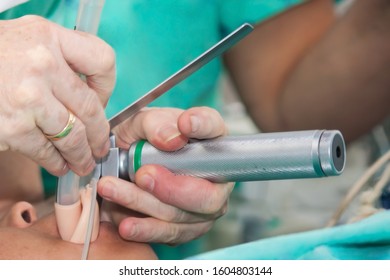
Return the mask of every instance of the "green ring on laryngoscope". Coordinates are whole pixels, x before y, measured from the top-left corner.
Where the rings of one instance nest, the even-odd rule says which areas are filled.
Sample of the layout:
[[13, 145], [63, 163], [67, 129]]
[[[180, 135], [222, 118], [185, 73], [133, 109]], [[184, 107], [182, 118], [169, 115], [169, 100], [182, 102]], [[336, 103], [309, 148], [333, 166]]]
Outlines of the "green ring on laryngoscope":
[[134, 157], [133, 161], [134, 165], [134, 174], [141, 166], [141, 155], [143, 147], [146, 142], [146, 140], [140, 140], [136, 145], [134, 153]]

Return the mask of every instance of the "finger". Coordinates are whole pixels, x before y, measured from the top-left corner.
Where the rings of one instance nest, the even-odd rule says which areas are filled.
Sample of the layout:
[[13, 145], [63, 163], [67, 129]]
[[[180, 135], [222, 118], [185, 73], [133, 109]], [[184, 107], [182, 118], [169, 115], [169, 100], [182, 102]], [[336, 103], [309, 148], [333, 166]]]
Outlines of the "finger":
[[195, 239], [209, 231], [213, 224], [213, 221], [193, 224], [184, 224], [170, 223], [153, 218], [140, 218], [130, 217], [125, 219], [120, 223], [118, 231], [121, 237], [128, 240], [139, 242], [146, 242], [148, 243], [153, 242], [164, 243], [174, 245], [190, 241]]
[[[89, 88], [86, 83], [82, 81], [80, 77], [75, 74], [67, 65], [63, 65], [60, 75], [63, 78], [59, 81], [53, 82], [53, 91], [56, 98], [66, 107], [75, 114], [82, 123], [84, 125], [86, 134], [85, 137], [94, 157], [101, 158], [107, 154], [110, 145], [109, 140], [109, 125], [105, 115], [103, 107], [99, 101], [95, 91]], [[81, 145], [73, 139], [73, 142], [77, 147], [80, 151]]]
[[[29, 155], [35, 154], [40, 157], [35, 160], [41, 165], [46, 168], [50, 173], [61, 174], [64, 170], [65, 161], [68, 162], [69, 167], [80, 175], [85, 175], [92, 171], [95, 164], [91, 151], [88, 145], [83, 125], [78, 121], [75, 122], [72, 129], [68, 135], [58, 141], [54, 141], [50, 144], [48, 140], [43, 134], [54, 135], [61, 131], [67, 124], [70, 115], [67, 109], [52, 95], [40, 87], [36, 86], [32, 83], [24, 83], [18, 88], [18, 92], [13, 98], [12, 102], [15, 107], [15, 112], [22, 111], [27, 115], [30, 109], [33, 112], [35, 124], [31, 127], [37, 126], [40, 130], [34, 129], [33, 133], [42, 140], [39, 149], [48, 149], [48, 151], [41, 151], [37, 153], [34, 148], [30, 153], [22, 146], [23, 151]], [[33, 144], [38, 143], [37, 141], [31, 141], [29, 145], [25, 145], [31, 149]], [[53, 164], [53, 160], [58, 161], [58, 164]], [[18, 108], [25, 108], [23, 110], [16, 109]], [[16, 98], [19, 96], [23, 98]]]
[[120, 205], [124, 207], [161, 220], [180, 223], [184, 222], [187, 223], [196, 223], [215, 219], [213, 216], [203, 215], [187, 212], [170, 205], [163, 203], [151, 194], [139, 188], [135, 185], [133, 183], [127, 182], [117, 178], [107, 176], [100, 179], [98, 183], [98, 193], [105, 199]]
[[[31, 79], [24, 79], [28, 81], [38, 77], [45, 80], [50, 87], [49, 89], [63, 105], [73, 112], [81, 121], [85, 126], [87, 131], [86, 135], [93, 154], [96, 158], [101, 158], [108, 152], [109, 146], [109, 126], [106, 119], [102, 102], [100, 102], [96, 91], [92, 89], [69, 67], [68, 62], [64, 59], [64, 55], [73, 52], [77, 52], [81, 56], [85, 53], [85, 49], [71, 44], [84, 43], [90, 48], [91, 41], [83, 35], [66, 29], [49, 22], [41, 18], [33, 17], [28, 17], [25, 19], [30, 24], [34, 23], [38, 30], [42, 29], [59, 40], [59, 46], [53, 46], [53, 44], [44, 45], [44, 43], [28, 51], [28, 56], [31, 60], [26, 71], [30, 72]], [[91, 67], [99, 67], [97, 62], [99, 59], [92, 59], [88, 58], [90, 54], [88, 52], [85, 60], [80, 58], [79, 64], [86, 68]], [[58, 35], [64, 35], [63, 39], [68, 42], [62, 45]], [[85, 38], [80, 42], [71, 40], [71, 38]], [[110, 94], [107, 92], [103, 101], [106, 102]], [[100, 48], [100, 44], [96, 44], [96, 49]], [[90, 39], [94, 42], [96, 39]], [[74, 145], [78, 145], [76, 141]]]
[[66, 161], [70, 169], [80, 176], [84, 176], [90, 174], [96, 166], [96, 162], [93, 157], [90, 149], [86, 140], [85, 127], [77, 118], [74, 126], [70, 133], [65, 137], [53, 142], [57, 149], [61, 151], [61, 154]]
[[145, 108], [121, 124], [114, 130], [117, 137], [117, 146], [127, 149], [130, 143], [140, 139], [146, 139], [153, 145], [161, 149], [170, 151], [175, 150], [183, 146], [189, 140], [182, 135], [177, 126], [177, 120], [179, 116], [183, 111], [179, 109], [169, 108], [170, 109], [158, 108]]
[[23, 136], [19, 138], [15, 141], [13, 141], [12, 145], [13, 149], [20, 152], [28, 157], [32, 159], [39, 165], [46, 169], [50, 173], [56, 176], [60, 176], [65, 174], [68, 170], [68, 167], [65, 161], [51, 142], [43, 135], [41, 130], [34, 125], [34, 128], [28, 132], [23, 133]]
[[108, 99], [114, 87], [115, 83], [116, 70], [115, 69], [115, 53], [109, 45], [96, 36], [82, 32], [76, 31], [72, 31], [57, 25], [52, 25], [58, 33], [58, 41], [65, 59], [72, 69], [78, 73], [83, 74], [87, 77], [87, 82], [90, 87], [96, 91], [103, 105], [107, 104]]
[[161, 166], [155, 165], [145, 165], [138, 170], [135, 175], [135, 183], [141, 188], [149, 192], [165, 203], [188, 211], [218, 216], [225, 214], [226, 210], [226, 203], [234, 185], [233, 183], [223, 184], [215, 184], [203, 179], [195, 177], [176, 175]]
[[207, 107], [195, 107], [187, 110], [182, 113], [179, 118], [178, 122], [178, 126], [180, 130], [183, 134], [189, 138], [206, 139], [226, 135], [228, 131], [224, 121], [219, 113], [214, 109]]
[[[9, 101], [12, 105], [13, 116], [11, 122], [15, 119], [15, 124], [10, 126], [17, 133], [18, 139], [23, 139], [24, 144], [16, 142], [10, 143], [10, 147], [14, 147], [33, 159], [51, 173], [63, 175], [67, 169], [65, 161], [70, 161], [70, 167], [74, 166], [78, 169], [85, 170], [87, 164], [94, 164], [93, 158], [86, 142], [86, 137], [77, 137], [73, 143], [72, 139], [80, 127], [76, 121], [73, 130], [70, 134], [56, 143], [49, 142], [44, 133], [49, 135], [57, 133], [63, 129], [68, 121], [69, 114], [67, 110], [51, 93], [48, 89], [43, 87], [32, 80], [25, 80], [19, 86], [12, 96], [9, 97]], [[28, 138], [32, 135], [37, 138]], [[31, 120], [28, 119], [31, 115]]]

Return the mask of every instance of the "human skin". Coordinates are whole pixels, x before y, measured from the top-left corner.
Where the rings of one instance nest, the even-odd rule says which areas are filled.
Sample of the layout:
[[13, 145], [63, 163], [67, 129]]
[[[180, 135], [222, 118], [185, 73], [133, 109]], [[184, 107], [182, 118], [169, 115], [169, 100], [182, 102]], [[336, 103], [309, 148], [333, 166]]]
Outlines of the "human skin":
[[389, 27], [390, 23], [390, 2], [386, 0], [356, 0], [347, 13], [339, 18], [335, 17], [332, 0], [311, 0], [257, 25], [252, 33], [225, 55], [225, 63], [240, 97], [257, 126], [264, 132], [309, 129], [339, 129], [348, 143], [355, 140], [372, 129], [375, 125], [380, 124], [389, 114], [390, 94], [390, 80], [388, 76], [390, 69]]
[[[95, 158], [102, 158], [109, 150], [109, 125], [104, 113], [104, 109], [115, 83], [115, 54], [111, 47], [102, 40], [93, 35], [66, 29], [43, 18], [35, 16], [26, 16], [12, 20], [0, 21], [0, 100], [0, 124], [2, 128], [0, 132], [0, 151], [16, 151], [30, 158], [56, 176], [64, 175], [70, 168], [80, 175], [87, 175], [95, 167]], [[53, 135], [58, 133], [67, 125], [70, 110], [76, 117], [75, 124], [69, 135], [57, 141], [50, 141], [44, 134]], [[83, 74], [86, 78], [84, 82], [77, 73]]]
[[[101, 178], [98, 183], [98, 193], [107, 201], [122, 206], [119, 210], [116, 206], [112, 219], [118, 224], [118, 229], [121, 236], [126, 239], [141, 242], [161, 242], [175, 245], [190, 241], [202, 235], [209, 230], [217, 219], [226, 213], [228, 205], [228, 199], [234, 185], [233, 183], [221, 184], [215, 184], [206, 180], [189, 176], [183, 176], [175, 175], [164, 167], [156, 165], [146, 165], [137, 170], [135, 183], [125, 181], [114, 177], [108, 176]], [[190, 138], [199, 139], [206, 139], [227, 135], [227, 129], [223, 120], [216, 110], [205, 107], [195, 107], [185, 111], [177, 109], [151, 108], [142, 111], [113, 131], [117, 134], [117, 145], [124, 149], [128, 149], [131, 143], [139, 139], [146, 139], [153, 145], [161, 150], [172, 151], [179, 149], [185, 145]], [[143, 214], [134, 216], [134, 211]]]
[[[0, 259], [41, 259], [48, 260], [81, 259], [83, 245], [71, 243], [62, 240], [57, 229], [57, 225], [53, 209], [53, 201], [49, 200], [45, 207], [46, 212], [50, 209], [52, 213], [43, 215], [43, 217], [39, 218], [35, 208], [30, 203], [24, 202], [19, 202], [15, 203], [8, 201], [0, 202]], [[90, 244], [88, 259], [99, 259], [103, 260], [114, 259], [156, 259], [156, 256], [150, 246], [146, 244], [126, 241], [119, 236], [116, 227], [112, 224], [108, 222], [102, 222], [100, 225], [98, 238]]]
[[[118, 227], [119, 235], [126, 240], [148, 243], [155, 242], [178, 244], [197, 238], [209, 230], [217, 219], [226, 213], [228, 205], [228, 199], [234, 185], [233, 183], [221, 184], [215, 184], [206, 180], [189, 176], [176, 176], [164, 167], [155, 165], [145, 165], [137, 172], [135, 184], [117, 178], [108, 176], [101, 178], [98, 182], [98, 192], [106, 203], [118, 204], [122, 207], [113, 209], [111, 218]], [[132, 142], [141, 139], [145, 139], [160, 149], [168, 151], [179, 149], [185, 145], [190, 138], [203, 139], [213, 138], [227, 134], [227, 129], [223, 120], [216, 110], [206, 107], [195, 107], [184, 111], [171, 108], [145, 108], [117, 127], [115, 131], [118, 146], [127, 149]], [[36, 200], [43, 196], [42, 191], [42, 183], [37, 175], [38, 170], [30, 160], [15, 153], [0, 153], [0, 162], [9, 162], [5, 169], [0, 169], [0, 175], [7, 184], [0, 187], [0, 196], [3, 192], [5, 197], [15, 200], [29, 200], [32, 194]]]

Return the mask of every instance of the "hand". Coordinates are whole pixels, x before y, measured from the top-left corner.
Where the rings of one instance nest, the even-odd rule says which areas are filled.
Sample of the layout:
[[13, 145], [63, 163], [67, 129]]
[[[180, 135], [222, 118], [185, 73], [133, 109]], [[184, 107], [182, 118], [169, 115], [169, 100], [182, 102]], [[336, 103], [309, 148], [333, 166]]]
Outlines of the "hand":
[[[58, 176], [65, 174], [70, 168], [80, 175], [85, 175], [91, 172], [95, 165], [94, 157], [99, 158], [105, 155], [109, 148], [109, 126], [104, 113], [104, 109], [115, 83], [115, 58], [112, 48], [95, 36], [80, 32], [66, 29], [37, 16], [26, 16], [18, 19], [0, 22], [0, 145], [0, 151], [13, 150], [28, 156], [51, 173]], [[70, 111], [76, 116], [74, 125], [67, 136], [56, 141], [48, 139], [46, 135], [54, 135], [60, 132], [66, 125], [71, 116]], [[77, 73], [86, 75], [85, 83]]]
[[[98, 183], [98, 193], [105, 199], [104, 204], [108, 201], [116, 203], [109, 205], [111, 209], [112, 219], [119, 224], [119, 233], [124, 239], [141, 242], [158, 242], [172, 244], [179, 244], [199, 237], [211, 228], [215, 220], [227, 211], [228, 198], [233, 188], [233, 183], [223, 184], [215, 184], [203, 179], [187, 176], [175, 175], [162, 166], [152, 165], [145, 165], [136, 172], [135, 184], [113, 177], [102, 177]], [[156, 108], [143, 110], [125, 123], [121, 124], [115, 132], [118, 146], [127, 149], [132, 142], [141, 139], [146, 139], [153, 145], [162, 150], [171, 151], [177, 150], [185, 145], [189, 138], [205, 139], [220, 136], [227, 134], [227, 129], [221, 117], [215, 110], [204, 107], [198, 107], [184, 111], [177, 109], [160, 109]]]

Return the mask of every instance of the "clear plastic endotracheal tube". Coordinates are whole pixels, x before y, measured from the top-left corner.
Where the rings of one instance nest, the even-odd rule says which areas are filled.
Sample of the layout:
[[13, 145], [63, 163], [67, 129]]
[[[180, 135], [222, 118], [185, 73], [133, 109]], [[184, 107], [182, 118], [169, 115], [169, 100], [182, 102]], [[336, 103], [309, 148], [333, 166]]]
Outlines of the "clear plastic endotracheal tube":
[[[99, 226], [99, 211], [96, 199], [96, 186], [98, 178], [95, 178], [97, 169], [96, 167], [91, 183], [80, 189], [80, 177], [71, 171], [59, 178], [56, 199], [55, 208], [58, 230], [63, 240], [69, 241], [75, 243], [84, 244], [83, 254], [82, 258], [85, 259], [89, 248], [89, 241], [93, 241], [97, 238]], [[80, 0], [76, 25], [75, 29], [81, 31], [93, 34], [96, 34], [99, 26], [101, 12], [105, 1], [103, 0]]]

